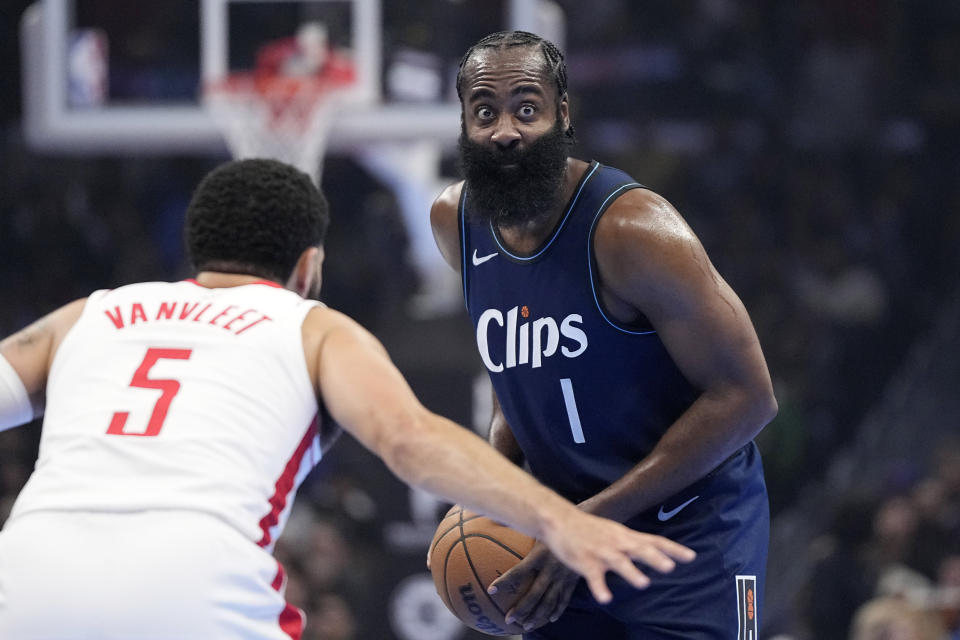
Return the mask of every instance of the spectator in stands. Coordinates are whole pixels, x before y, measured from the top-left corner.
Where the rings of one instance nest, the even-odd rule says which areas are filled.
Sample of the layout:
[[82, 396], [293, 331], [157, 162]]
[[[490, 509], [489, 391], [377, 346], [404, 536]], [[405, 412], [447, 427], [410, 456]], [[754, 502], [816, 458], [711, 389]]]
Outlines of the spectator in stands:
[[896, 598], [884, 597], [869, 601], [857, 611], [849, 636], [850, 640], [943, 640], [945, 631], [936, 614], [911, 604], [905, 600]]

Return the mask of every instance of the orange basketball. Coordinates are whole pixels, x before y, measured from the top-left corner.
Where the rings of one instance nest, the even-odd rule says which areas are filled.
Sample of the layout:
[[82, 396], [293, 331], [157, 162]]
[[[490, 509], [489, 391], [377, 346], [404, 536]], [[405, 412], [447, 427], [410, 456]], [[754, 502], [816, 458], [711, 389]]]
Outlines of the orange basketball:
[[447, 608], [469, 627], [490, 635], [501, 636], [520, 634], [524, 630], [518, 625], [504, 623], [505, 615], [530, 583], [512, 591], [503, 589], [491, 596], [486, 591], [489, 584], [521, 560], [533, 547], [535, 539], [459, 506], [453, 506], [439, 524], [431, 545], [430, 556], [431, 570], [437, 591]]

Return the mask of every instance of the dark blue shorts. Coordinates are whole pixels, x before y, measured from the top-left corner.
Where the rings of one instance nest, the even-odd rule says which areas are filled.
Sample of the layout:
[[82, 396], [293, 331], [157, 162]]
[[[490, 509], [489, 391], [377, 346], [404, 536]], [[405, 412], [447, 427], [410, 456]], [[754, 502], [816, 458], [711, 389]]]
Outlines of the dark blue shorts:
[[753, 442], [740, 450], [709, 475], [666, 501], [663, 505], [642, 514], [628, 523], [632, 528], [665, 536], [693, 548], [698, 554], [696, 560], [667, 575], [645, 570], [652, 583], [647, 589], [637, 591], [617, 576], [608, 573], [608, 582], [615, 596], [611, 604], [600, 606], [594, 600], [582, 579], [565, 614], [555, 622], [523, 635], [524, 640], [580, 640], [587, 638], [612, 640], [757, 640], [769, 540], [769, 509], [760, 456]]

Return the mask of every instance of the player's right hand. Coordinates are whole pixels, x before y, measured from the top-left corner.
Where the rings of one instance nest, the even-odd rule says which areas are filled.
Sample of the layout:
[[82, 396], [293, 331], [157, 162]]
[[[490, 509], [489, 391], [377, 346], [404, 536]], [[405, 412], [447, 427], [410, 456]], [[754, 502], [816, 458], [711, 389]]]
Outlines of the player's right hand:
[[[534, 547], [522, 560], [492, 582], [488, 591], [506, 589], [508, 593], [521, 592], [520, 597], [506, 613], [505, 620], [508, 624], [515, 622], [523, 627], [525, 631], [530, 631], [558, 619], [566, 609], [581, 576], [566, 566], [555, 557], [543, 543], [538, 542]], [[529, 585], [524, 592], [521, 588], [524, 584]]]
[[619, 523], [578, 511], [575, 515], [546, 528], [542, 540], [560, 561], [583, 576], [595, 599], [601, 604], [610, 603], [612, 596], [604, 576], [608, 570], [618, 574], [630, 584], [639, 589], [648, 587], [651, 581], [632, 561], [639, 561], [661, 573], [670, 573], [675, 567], [677, 562], [689, 562], [695, 559], [696, 553], [691, 549], [661, 536], [634, 531]]

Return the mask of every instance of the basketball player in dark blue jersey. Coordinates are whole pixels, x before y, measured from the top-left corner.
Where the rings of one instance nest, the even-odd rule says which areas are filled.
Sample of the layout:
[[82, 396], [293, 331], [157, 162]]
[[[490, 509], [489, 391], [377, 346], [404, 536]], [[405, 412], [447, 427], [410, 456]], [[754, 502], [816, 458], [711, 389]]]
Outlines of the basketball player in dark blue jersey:
[[637, 529], [666, 535], [697, 550], [698, 559], [667, 576], [654, 574], [649, 589], [635, 592], [620, 582], [611, 604], [596, 604], [582, 583], [541, 545], [492, 585], [497, 589], [512, 589], [536, 576], [507, 616], [526, 627], [525, 640], [601, 638], [612, 640], [757, 638], [769, 534], [769, 512], [761, 462], [753, 439], [778, 410], [768, 371], [753, 325], [741, 301], [715, 269], [693, 231], [669, 202], [616, 169], [567, 157], [572, 136], [563, 57], [553, 44], [526, 32], [501, 32], [484, 38], [464, 55], [456, 83], [462, 106], [461, 159], [465, 180], [447, 188], [431, 208], [432, 225], [442, 255], [462, 275], [467, 309], [475, 325], [477, 345], [496, 392], [489, 439], [496, 448], [587, 511], [616, 519]]

